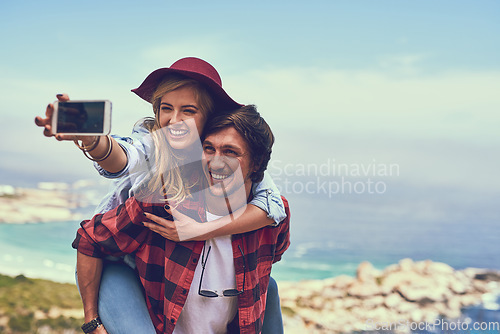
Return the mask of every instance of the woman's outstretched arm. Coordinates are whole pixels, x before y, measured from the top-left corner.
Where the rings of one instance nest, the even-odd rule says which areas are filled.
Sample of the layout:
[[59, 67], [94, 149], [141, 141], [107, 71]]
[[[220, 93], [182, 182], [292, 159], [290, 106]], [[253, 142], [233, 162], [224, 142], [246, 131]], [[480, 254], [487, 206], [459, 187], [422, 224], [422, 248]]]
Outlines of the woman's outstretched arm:
[[[52, 119], [54, 111], [54, 105], [51, 103], [46, 106], [45, 118], [39, 116], [35, 117], [35, 124], [40, 127], [44, 128], [43, 133], [46, 137], [50, 137], [54, 136], [58, 141], [78, 140], [82, 142], [82, 145], [88, 147], [93, 145], [98, 139], [97, 146], [87, 153], [94, 159], [99, 160], [107, 155], [106, 159], [97, 162], [102, 168], [111, 173], [116, 173], [124, 169], [127, 163], [127, 155], [118, 143], [113, 138], [105, 136], [80, 136], [57, 134], [52, 132]], [[69, 96], [66, 94], [58, 94], [57, 99], [62, 102], [69, 101]]]

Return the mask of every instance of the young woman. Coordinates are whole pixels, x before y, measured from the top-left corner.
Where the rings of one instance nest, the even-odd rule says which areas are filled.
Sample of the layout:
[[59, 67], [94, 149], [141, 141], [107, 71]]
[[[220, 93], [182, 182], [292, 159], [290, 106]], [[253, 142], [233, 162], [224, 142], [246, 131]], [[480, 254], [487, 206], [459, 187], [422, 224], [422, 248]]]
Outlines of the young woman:
[[[125, 138], [105, 136], [97, 137], [78, 137], [52, 133], [50, 128], [53, 105], [48, 105], [45, 119], [37, 117], [34, 122], [43, 127], [45, 136], [55, 136], [59, 140], [81, 140], [79, 147], [96, 163], [96, 167], [103, 176], [116, 179], [116, 185], [113, 191], [106, 197], [98, 208], [99, 212], [107, 211], [122, 203], [133, 194], [138, 195], [146, 189], [162, 189], [170, 203], [181, 202], [190, 196], [190, 189], [197, 181], [192, 170], [201, 156], [201, 145], [199, 137], [208, 118], [222, 111], [235, 109], [240, 106], [224, 91], [217, 71], [205, 61], [195, 58], [184, 58], [174, 63], [171, 67], [159, 69], [151, 73], [139, 87], [132, 91], [152, 104], [155, 117], [134, 126], [133, 136]], [[136, 331], [145, 332], [148, 320], [142, 293], [135, 274], [125, 266], [106, 262], [101, 280], [99, 268], [103, 265], [94, 258], [87, 259], [79, 253], [78, 276], [85, 312], [85, 320], [89, 321], [100, 315], [105, 327], [111, 332]], [[267, 175], [260, 184], [254, 185], [252, 202], [242, 210], [233, 213], [236, 219], [223, 218], [217, 221], [200, 224], [174, 211], [177, 222], [152, 218], [157, 224], [150, 223], [146, 225], [152, 230], [173, 241], [196, 240], [205, 240], [219, 236], [241, 233], [258, 229], [264, 226], [278, 223], [285, 217], [283, 204], [278, 191]], [[275, 282], [271, 281], [264, 330], [270, 325], [272, 334], [282, 330], [279, 302]], [[145, 313], [132, 319], [126, 317], [127, 312], [119, 309], [126, 305], [134, 309], [143, 308]], [[60, 101], [68, 100], [67, 95], [57, 95]], [[97, 314], [97, 294], [100, 309]]]

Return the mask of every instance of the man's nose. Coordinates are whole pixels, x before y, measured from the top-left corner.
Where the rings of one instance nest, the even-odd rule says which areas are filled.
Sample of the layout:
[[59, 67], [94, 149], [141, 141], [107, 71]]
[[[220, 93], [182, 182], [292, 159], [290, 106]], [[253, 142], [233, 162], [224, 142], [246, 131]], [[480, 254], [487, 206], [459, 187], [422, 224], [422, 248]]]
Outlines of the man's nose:
[[224, 159], [221, 155], [217, 154], [215, 154], [210, 158], [209, 163], [211, 169], [215, 170], [219, 169], [223, 169], [225, 167], [225, 163]]

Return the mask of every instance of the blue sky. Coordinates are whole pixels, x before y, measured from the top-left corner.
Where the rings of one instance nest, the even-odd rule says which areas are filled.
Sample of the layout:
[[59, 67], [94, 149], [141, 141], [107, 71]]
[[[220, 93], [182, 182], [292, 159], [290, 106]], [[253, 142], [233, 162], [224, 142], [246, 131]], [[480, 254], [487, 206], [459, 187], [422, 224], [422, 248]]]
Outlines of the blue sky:
[[210, 62], [219, 70], [226, 90], [239, 102], [256, 104], [275, 132], [277, 140], [273, 158], [282, 165], [321, 164], [327, 161], [365, 165], [373, 162], [400, 165], [400, 175], [388, 178], [388, 189], [404, 193], [401, 200], [417, 197], [416, 189], [428, 188], [461, 195], [457, 203], [470, 202], [480, 196], [498, 199], [499, 178], [500, 118], [500, 3], [496, 1], [263, 1], [248, 3], [216, 1], [175, 2], [171, 1], [21, 1], [2, 1], [1, 6], [0, 37], [3, 45], [0, 54], [0, 116], [4, 125], [1, 137], [0, 183], [20, 184], [25, 180], [53, 181], [95, 177], [90, 164], [72, 144], [44, 138], [33, 122], [34, 116], [43, 113], [46, 104], [53, 101], [56, 93], [65, 92], [78, 99], [110, 99], [114, 106], [113, 133], [127, 134], [136, 120], [150, 114], [149, 106], [130, 92], [154, 69], [167, 66], [183, 56], [197, 56]]

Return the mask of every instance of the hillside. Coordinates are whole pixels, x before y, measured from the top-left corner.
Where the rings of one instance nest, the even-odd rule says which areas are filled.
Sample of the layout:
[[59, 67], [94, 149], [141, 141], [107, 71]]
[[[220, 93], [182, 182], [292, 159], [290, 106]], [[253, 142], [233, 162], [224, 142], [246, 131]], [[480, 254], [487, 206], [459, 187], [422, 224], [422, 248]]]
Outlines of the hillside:
[[21, 275], [14, 278], [0, 274], [0, 333], [61, 333], [70, 334], [72, 329], [76, 333], [81, 333], [80, 326], [83, 322], [83, 312], [78, 291], [75, 285], [52, 282], [47, 280], [27, 278]]

